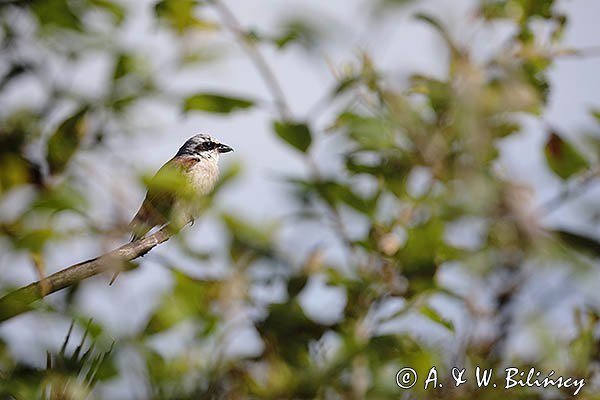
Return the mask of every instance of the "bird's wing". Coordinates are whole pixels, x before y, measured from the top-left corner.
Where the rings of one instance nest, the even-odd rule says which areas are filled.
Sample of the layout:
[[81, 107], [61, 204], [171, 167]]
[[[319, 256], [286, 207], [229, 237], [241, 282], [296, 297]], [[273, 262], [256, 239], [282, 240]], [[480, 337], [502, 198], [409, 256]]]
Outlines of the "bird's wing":
[[178, 193], [186, 184], [185, 172], [199, 161], [191, 157], [175, 157], [162, 166], [149, 183], [146, 196], [140, 208], [129, 225], [132, 232], [132, 242], [143, 236], [154, 227], [166, 224], [169, 220], [172, 208]]

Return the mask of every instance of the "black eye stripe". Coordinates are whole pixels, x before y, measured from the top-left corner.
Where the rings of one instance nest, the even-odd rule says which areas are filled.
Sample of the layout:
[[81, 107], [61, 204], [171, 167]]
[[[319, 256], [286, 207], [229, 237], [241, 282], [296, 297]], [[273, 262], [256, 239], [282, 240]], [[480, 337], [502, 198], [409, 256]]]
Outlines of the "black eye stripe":
[[197, 151], [208, 151], [216, 149], [218, 146], [218, 144], [212, 141], [204, 141], [196, 146], [195, 149]]

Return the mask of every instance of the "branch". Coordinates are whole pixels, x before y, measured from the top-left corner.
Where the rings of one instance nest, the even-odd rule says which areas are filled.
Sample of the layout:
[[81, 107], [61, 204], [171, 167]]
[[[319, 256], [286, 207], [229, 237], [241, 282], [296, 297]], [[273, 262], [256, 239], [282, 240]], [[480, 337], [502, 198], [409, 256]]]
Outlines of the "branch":
[[582, 175], [574, 178], [572, 182], [567, 182], [559, 192], [551, 198], [543, 203], [539, 208], [538, 213], [542, 217], [550, 214], [575, 197], [580, 195], [590, 188], [591, 184], [598, 178], [600, 177], [600, 168], [593, 168], [592, 170], [588, 171]]
[[551, 57], [574, 57], [578, 58], [583, 57], [596, 57], [600, 56], [600, 46], [595, 46], [591, 47], [574, 49], [562, 49], [550, 54]]
[[98, 274], [121, 267], [121, 263], [132, 260], [144, 255], [156, 246], [168, 240], [172, 232], [168, 226], [149, 236], [131, 243], [126, 244], [112, 251], [100, 256], [71, 266], [53, 274], [41, 280], [11, 292], [0, 298], [0, 322], [4, 321], [33, 309], [32, 303], [50, 294], [75, 284], [83, 280]]
[[274, 73], [259, 50], [256, 45], [246, 34], [240, 23], [230, 9], [221, 1], [217, 0], [213, 0], [212, 3], [223, 21], [224, 25], [236, 36], [259, 72], [272, 95], [277, 106], [280, 116], [285, 120], [292, 119], [292, 113], [287, 101], [284, 93]]
[[[289, 106], [284, 93], [274, 73], [258, 48], [255, 42], [246, 35], [242, 26], [232, 11], [220, 0], [212, 0], [211, 2], [220, 16], [224, 24], [238, 39], [264, 80], [270, 91], [278, 108], [280, 118], [284, 120], [293, 120], [293, 114]], [[326, 205], [332, 215], [336, 227], [345, 244], [351, 247], [351, 241], [343, 222], [343, 219], [336, 208]], [[307, 155], [307, 165], [317, 180], [321, 180], [322, 178], [317, 164], [311, 156]]]

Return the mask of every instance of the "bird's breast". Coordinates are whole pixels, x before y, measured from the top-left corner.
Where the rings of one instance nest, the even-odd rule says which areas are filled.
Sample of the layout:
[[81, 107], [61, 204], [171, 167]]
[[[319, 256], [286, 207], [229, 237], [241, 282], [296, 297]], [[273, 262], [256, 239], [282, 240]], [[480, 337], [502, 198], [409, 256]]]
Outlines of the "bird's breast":
[[203, 195], [210, 193], [213, 189], [218, 179], [219, 175], [218, 165], [216, 161], [210, 160], [200, 160], [189, 169], [186, 174], [191, 186], [196, 190], [198, 194]]

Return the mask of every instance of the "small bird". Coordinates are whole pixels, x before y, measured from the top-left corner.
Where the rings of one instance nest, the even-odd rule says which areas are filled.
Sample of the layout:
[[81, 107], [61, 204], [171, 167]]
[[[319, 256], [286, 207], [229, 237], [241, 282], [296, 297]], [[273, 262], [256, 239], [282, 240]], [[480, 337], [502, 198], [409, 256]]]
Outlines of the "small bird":
[[[231, 147], [220, 142], [208, 134], [197, 134], [186, 141], [173, 158], [163, 165], [149, 183], [146, 196], [140, 208], [129, 225], [132, 235], [131, 241], [133, 242], [141, 238], [154, 228], [169, 224], [176, 232], [186, 224], [193, 221], [200, 211], [200, 198], [210, 193], [216, 184], [219, 176], [218, 162], [220, 154], [234, 151]], [[113, 276], [110, 285], [114, 282], [119, 272]]]

